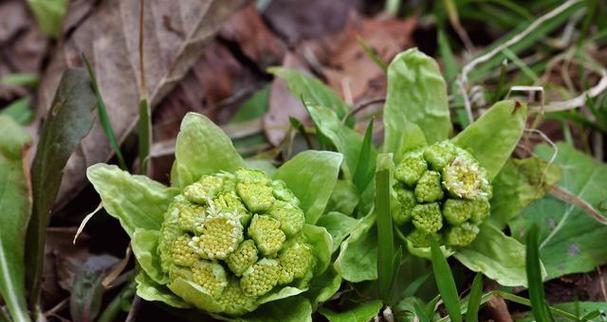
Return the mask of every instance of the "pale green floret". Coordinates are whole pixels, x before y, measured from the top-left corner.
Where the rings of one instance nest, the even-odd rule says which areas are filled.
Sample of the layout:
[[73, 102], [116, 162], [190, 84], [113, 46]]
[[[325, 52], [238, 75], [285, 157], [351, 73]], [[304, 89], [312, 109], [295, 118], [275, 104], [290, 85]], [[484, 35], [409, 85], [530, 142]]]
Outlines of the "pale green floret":
[[429, 170], [425, 172], [419, 180], [415, 188], [415, 196], [418, 202], [422, 203], [439, 201], [444, 197], [444, 193], [442, 189], [441, 182], [441, 177], [438, 172]]
[[248, 169], [243, 168], [236, 170], [235, 175], [236, 179], [240, 182], [255, 183], [263, 185], [267, 185], [270, 184], [270, 179], [263, 171], [254, 169]]
[[184, 188], [183, 195], [191, 202], [202, 204], [206, 204], [220, 192], [223, 188], [223, 178], [219, 176], [203, 176], [199, 181], [192, 184]]
[[257, 262], [258, 258], [258, 253], [257, 249], [253, 240], [244, 240], [240, 245], [237, 250], [232, 253], [226, 258], [225, 262], [227, 263], [228, 267], [235, 275], [239, 277], [250, 267]]
[[395, 172], [395, 178], [409, 186], [414, 186], [415, 184], [422, 176], [427, 169], [428, 168], [427, 163], [424, 159], [421, 151], [413, 151], [405, 154], [400, 162], [396, 167]]
[[270, 186], [262, 185], [258, 183], [250, 182], [239, 182], [236, 187], [238, 194], [246, 206], [249, 211], [253, 213], [262, 212], [269, 210], [272, 206], [275, 200], [273, 196], [272, 188]]
[[195, 249], [190, 245], [191, 239], [189, 235], [185, 234], [180, 236], [173, 242], [171, 250], [172, 258], [173, 263], [179, 265], [188, 267], [194, 265], [200, 258]]
[[429, 233], [419, 229], [415, 229], [406, 237], [412, 245], [417, 248], [423, 248], [431, 246], [431, 240], [433, 239], [440, 243], [440, 235], [435, 233]]
[[292, 191], [288, 189], [284, 181], [280, 180], [274, 180], [271, 185], [273, 190], [273, 196], [277, 199], [288, 203], [294, 206], [299, 206], [300, 201], [292, 192]]
[[452, 225], [459, 225], [466, 221], [471, 217], [472, 211], [472, 202], [468, 200], [454, 199], [447, 199], [443, 205], [443, 215], [448, 223]]
[[483, 186], [486, 185], [485, 181], [488, 181], [481, 171], [480, 165], [476, 161], [458, 156], [454, 160], [454, 161], [443, 170], [443, 184], [446, 190], [453, 196], [466, 199], [473, 199], [486, 198], [488, 194], [482, 190]]
[[313, 256], [311, 250], [307, 245], [297, 242], [293, 242], [280, 252], [278, 259], [281, 267], [281, 270], [279, 278], [279, 284], [286, 284], [290, 283], [295, 279], [303, 278], [313, 265]]
[[247, 270], [243, 275], [240, 281], [240, 286], [246, 295], [258, 297], [264, 295], [274, 288], [277, 284], [280, 271], [280, 266], [278, 261], [273, 259], [263, 258]]
[[417, 203], [414, 192], [408, 190], [403, 188], [398, 184], [394, 189], [397, 195], [397, 199], [399, 203], [399, 206], [397, 210], [393, 212], [392, 216], [394, 221], [397, 226], [401, 226], [408, 222], [411, 218], [411, 212]]
[[441, 170], [453, 161], [456, 155], [456, 148], [453, 144], [448, 141], [444, 141], [433, 144], [425, 149], [423, 154], [425, 159], [429, 164], [431, 168], [437, 171]]
[[464, 223], [458, 226], [454, 226], [449, 229], [446, 234], [446, 241], [448, 245], [458, 247], [463, 247], [469, 245], [476, 237], [480, 229], [475, 225], [468, 223]]
[[203, 223], [200, 235], [193, 238], [194, 243], [199, 247], [201, 253], [209, 259], [224, 259], [237, 248], [239, 244], [243, 239], [243, 227], [237, 219], [229, 217], [228, 215], [217, 215], [207, 217]]
[[179, 228], [185, 231], [193, 232], [194, 228], [201, 223], [205, 216], [205, 211], [203, 207], [199, 205], [191, 203], [182, 196], [177, 196], [172, 206], [177, 209], [178, 213], [178, 222]]
[[255, 297], [251, 297], [244, 293], [241, 287], [238, 279], [234, 278], [229, 278], [228, 283], [220, 297], [217, 300], [220, 304], [224, 306], [224, 312], [229, 315], [241, 315], [254, 310], [256, 298]]
[[419, 204], [414, 207], [412, 211], [413, 225], [418, 229], [424, 231], [428, 233], [436, 233], [441, 229], [443, 225], [442, 220], [442, 216], [439, 205], [438, 203], [431, 203], [429, 204]]
[[471, 201], [471, 209], [472, 209], [470, 221], [476, 224], [479, 224], [487, 218], [490, 214], [490, 202], [484, 199], [480, 199], [478, 200]]
[[201, 260], [192, 267], [192, 281], [201, 286], [209, 294], [214, 297], [218, 297], [227, 285], [227, 279], [225, 270], [219, 263]]
[[301, 209], [283, 201], [277, 200], [272, 207], [268, 213], [272, 217], [280, 222], [280, 229], [289, 237], [293, 236], [301, 231], [305, 223], [305, 217], [303, 212]]
[[213, 200], [212, 204], [216, 210], [222, 213], [227, 213], [232, 214], [234, 218], [238, 218], [243, 226], [246, 226], [249, 222], [251, 218], [251, 214], [247, 210], [241, 200], [235, 192], [229, 191], [231, 192], [223, 192], [216, 196]]
[[260, 253], [266, 256], [274, 256], [281, 248], [286, 240], [286, 236], [280, 228], [280, 222], [272, 217], [265, 215], [254, 215], [248, 230], [248, 234], [254, 241]]

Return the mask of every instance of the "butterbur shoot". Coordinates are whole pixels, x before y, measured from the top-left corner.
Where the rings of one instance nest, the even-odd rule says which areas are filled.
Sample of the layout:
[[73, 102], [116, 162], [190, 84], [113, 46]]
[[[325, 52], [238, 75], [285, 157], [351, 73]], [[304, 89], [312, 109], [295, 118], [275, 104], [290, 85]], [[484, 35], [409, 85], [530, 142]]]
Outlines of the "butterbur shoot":
[[[113, 166], [100, 164], [89, 167], [87, 175], [100, 195], [106, 211], [118, 219], [131, 238], [133, 251], [141, 269], [137, 278], [137, 294], [145, 300], [160, 301], [177, 308], [196, 308], [221, 319], [241, 316], [245, 319], [250, 312], [268, 321], [273, 319], [266, 312], [283, 311], [281, 300], [290, 297], [311, 311], [297, 311], [295, 319], [312, 314], [312, 305], [318, 300], [312, 295], [305, 294], [313, 280], [328, 268], [333, 247], [331, 236], [326, 229], [314, 224], [327, 202], [326, 193], [334, 188], [342, 159], [341, 155], [333, 152], [309, 151], [300, 153], [276, 170], [273, 177], [260, 170], [249, 168], [244, 160], [238, 155], [228, 137], [220, 129], [204, 116], [190, 112], [184, 119], [177, 139], [175, 161], [171, 174], [172, 187], [167, 187], [144, 176], [134, 176]], [[318, 189], [301, 189], [298, 185], [317, 182]], [[269, 305], [270, 309], [256, 311], [259, 307]]]
[[405, 153], [396, 167], [394, 189], [399, 206], [393, 213], [393, 218], [396, 225], [407, 233], [408, 240], [415, 247], [422, 248], [429, 247], [432, 239], [438, 241], [440, 245], [446, 245], [453, 248], [468, 246], [475, 238], [479, 231], [479, 225], [489, 216], [490, 210], [489, 200], [492, 195], [492, 188], [485, 169], [478, 163], [470, 153], [448, 141], [441, 142]]
[[[198, 181], [184, 188], [182, 193], [174, 198], [164, 217], [158, 248], [160, 254], [162, 270], [169, 276], [168, 288], [173, 289], [173, 280], [183, 279], [205, 290], [215, 301], [224, 304], [222, 312], [231, 315], [239, 315], [254, 310], [259, 299], [275, 288], [293, 283], [305, 284], [311, 277], [316, 259], [302, 232], [305, 222], [304, 212], [299, 208], [299, 201], [281, 180], [272, 180], [260, 170], [241, 168], [233, 173], [225, 172], [204, 176]], [[173, 291], [179, 295], [181, 290], [177, 286]], [[234, 302], [235, 296], [240, 299]]]

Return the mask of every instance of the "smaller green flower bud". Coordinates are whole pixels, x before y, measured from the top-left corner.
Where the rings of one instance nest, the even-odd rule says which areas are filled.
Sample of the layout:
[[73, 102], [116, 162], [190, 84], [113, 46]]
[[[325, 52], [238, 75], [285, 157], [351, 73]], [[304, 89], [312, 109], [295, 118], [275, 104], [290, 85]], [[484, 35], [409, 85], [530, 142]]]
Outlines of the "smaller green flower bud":
[[395, 178], [409, 186], [414, 186], [415, 184], [422, 176], [427, 169], [427, 163], [424, 159], [421, 151], [413, 151], [405, 154], [402, 159], [396, 167], [395, 172]]
[[426, 161], [430, 164], [431, 168], [437, 171], [441, 171], [445, 167], [453, 161], [456, 156], [456, 148], [453, 144], [448, 141], [442, 141], [429, 146], [425, 149], [423, 154]]
[[441, 180], [441, 176], [438, 172], [429, 170], [425, 172], [419, 180], [415, 188], [415, 195], [418, 202], [433, 202], [441, 200], [444, 196], [440, 180]]
[[399, 203], [399, 206], [397, 210], [393, 212], [393, 220], [397, 226], [402, 226], [410, 220], [411, 216], [411, 212], [417, 203], [414, 192], [408, 190], [403, 188], [398, 184], [394, 189], [397, 195], [397, 199]]
[[273, 180], [271, 184], [273, 191], [273, 196], [277, 199], [288, 203], [296, 207], [299, 206], [300, 201], [293, 193], [292, 191], [288, 189], [284, 181], [280, 180]]
[[448, 223], [452, 225], [459, 225], [466, 221], [470, 218], [472, 211], [472, 206], [471, 201], [467, 200], [455, 199], [447, 199], [443, 206], [443, 214]]
[[281, 249], [286, 239], [286, 236], [280, 228], [280, 222], [272, 217], [265, 215], [254, 215], [248, 230], [248, 234], [254, 241], [259, 251], [266, 256], [273, 256]]
[[203, 176], [200, 180], [184, 188], [183, 195], [191, 202], [201, 204], [207, 204], [211, 200], [222, 190], [223, 186], [223, 178], [218, 176]]
[[471, 201], [471, 210], [472, 208], [471, 217], [471, 222], [478, 224], [479, 224], [487, 218], [490, 214], [490, 204], [488, 200], [484, 199], [478, 199], [480, 200], [475, 200]]
[[237, 185], [237, 192], [240, 197], [250, 212], [265, 212], [271, 208], [275, 200], [273, 196], [272, 188], [268, 186], [259, 183], [249, 182], [239, 182]]
[[454, 226], [450, 228], [446, 235], [446, 241], [448, 245], [458, 247], [463, 247], [469, 245], [476, 237], [480, 229], [475, 225], [468, 223], [464, 223], [458, 226]]
[[185, 234], [178, 237], [173, 243], [171, 251], [173, 262], [178, 265], [185, 266], [191, 266], [195, 264], [200, 258], [195, 249], [190, 245], [191, 239], [189, 235]]
[[216, 300], [224, 307], [224, 312], [229, 315], [241, 315], [251, 311], [255, 307], [255, 303], [256, 299], [245, 294], [240, 286], [239, 280], [234, 278], [229, 278], [228, 283], [220, 297]]
[[271, 181], [267, 175], [263, 171], [255, 169], [250, 169], [240, 168], [235, 173], [236, 178], [239, 182], [254, 183], [264, 185], [268, 185]]
[[301, 231], [305, 223], [305, 217], [303, 212], [301, 209], [283, 201], [277, 200], [274, 204], [270, 210], [268, 214], [273, 218], [280, 222], [280, 228], [288, 237], [293, 236]]
[[193, 232], [194, 227], [198, 226], [204, 219], [205, 215], [205, 211], [203, 207], [197, 204], [193, 204], [187, 200], [182, 195], [178, 195], [180, 196], [175, 197], [175, 200], [171, 206], [178, 210], [178, 224], [180, 229], [184, 231]]
[[201, 260], [196, 263], [192, 268], [192, 281], [204, 288], [207, 293], [214, 297], [218, 297], [227, 285], [227, 279], [225, 270], [219, 263]]
[[262, 258], [244, 273], [240, 281], [240, 286], [246, 295], [255, 297], [264, 295], [274, 288], [277, 285], [280, 268], [279, 262], [275, 260], [266, 258]]
[[207, 217], [204, 221], [200, 230], [200, 235], [192, 238], [193, 242], [199, 247], [202, 254], [210, 259], [224, 259], [237, 248], [239, 244], [243, 239], [243, 228], [238, 220], [227, 215], [220, 214]]
[[239, 197], [234, 192], [230, 191], [231, 192], [223, 192], [216, 196], [213, 200], [213, 206], [216, 208], [218, 212], [225, 213], [229, 213], [238, 218], [243, 226], [246, 226], [249, 222], [251, 218], [250, 214], [247, 210]]
[[226, 258], [225, 262], [227, 263], [228, 267], [235, 275], [239, 277], [250, 267], [257, 262], [258, 258], [258, 253], [257, 249], [253, 240], [247, 239], [241, 243], [236, 251], [232, 253]]
[[306, 244], [297, 242], [290, 243], [280, 254], [278, 258], [281, 268], [279, 279], [279, 284], [286, 284], [290, 283], [295, 279], [303, 278], [310, 269], [313, 263], [313, 256], [311, 250]]
[[429, 204], [419, 204], [414, 207], [412, 211], [413, 225], [418, 229], [428, 233], [435, 233], [439, 231], [442, 227], [442, 217], [439, 205], [438, 203], [431, 203]]
[[407, 238], [415, 248], [423, 248], [431, 246], [431, 240], [433, 239], [440, 243], [440, 235], [433, 233], [429, 233], [418, 229], [414, 229], [407, 237]]

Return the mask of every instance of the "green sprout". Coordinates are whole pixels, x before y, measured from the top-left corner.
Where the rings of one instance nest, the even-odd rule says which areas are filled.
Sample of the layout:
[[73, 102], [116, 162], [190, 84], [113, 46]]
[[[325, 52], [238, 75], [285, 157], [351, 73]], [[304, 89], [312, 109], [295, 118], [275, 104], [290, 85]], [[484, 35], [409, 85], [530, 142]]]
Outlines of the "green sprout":
[[409, 232], [407, 237], [414, 247], [428, 247], [432, 238], [450, 247], [463, 247], [469, 245], [476, 237], [479, 231], [478, 226], [488, 217], [490, 210], [489, 200], [492, 195], [492, 188], [486, 172], [470, 153], [447, 141], [442, 141], [432, 145], [406, 153], [396, 167], [395, 174], [396, 182], [394, 188], [399, 204], [398, 209], [393, 212], [394, 224]]

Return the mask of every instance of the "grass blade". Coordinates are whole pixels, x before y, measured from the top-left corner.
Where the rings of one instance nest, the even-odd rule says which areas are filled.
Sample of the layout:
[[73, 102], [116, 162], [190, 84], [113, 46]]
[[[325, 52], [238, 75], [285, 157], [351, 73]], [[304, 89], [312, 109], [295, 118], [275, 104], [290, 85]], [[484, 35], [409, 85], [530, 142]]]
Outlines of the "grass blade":
[[105, 134], [111, 146], [115, 153], [118, 160], [119, 165], [123, 170], [127, 170], [127, 166], [124, 158], [121, 152], [117, 139], [110, 122], [106, 106], [104, 101], [99, 90], [95, 74], [88, 60], [84, 54], [82, 54], [82, 58], [85, 64], [88, 73], [91, 80], [92, 87], [94, 91], [97, 98], [97, 108], [100, 121]]
[[369, 58], [385, 73], [387, 73], [388, 64], [386, 63], [376, 50], [367, 43], [365, 39], [359, 36], [356, 39], [358, 43]]
[[415, 313], [420, 322], [431, 322], [430, 316], [429, 316], [424, 307], [420, 302], [420, 300], [416, 299], [413, 304], [414, 305]]
[[541, 273], [541, 269], [539, 255], [539, 249], [538, 230], [537, 225], [533, 225], [527, 232], [526, 241], [526, 265], [529, 295], [533, 314], [537, 322], [546, 322], [550, 321], [548, 314], [544, 296], [543, 282]]
[[367, 187], [369, 183], [373, 177], [373, 170], [374, 166], [371, 153], [373, 141], [373, 129], [374, 119], [370, 119], [362, 144], [355, 172], [353, 177], [353, 181], [359, 192], [362, 193]]
[[378, 165], [376, 175], [376, 198], [375, 202], [377, 221], [378, 243], [378, 260], [377, 264], [378, 272], [378, 284], [379, 296], [387, 305], [391, 297], [391, 293], [393, 278], [393, 265], [395, 249], [394, 245], [392, 217], [390, 211], [390, 170], [393, 165], [391, 154], [379, 154], [377, 162]]
[[147, 99], [142, 99], [139, 104], [139, 113], [138, 132], [139, 144], [138, 148], [139, 168], [139, 172], [142, 174], [147, 174], [148, 165], [151, 142], [151, 117], [150, 108]]
[[471, 288], [465, 320], [468, 322], [478, 322], [478, 313], [481, 303], [483, 284], [482, 275], [481, 273], [477, 273], [473, 281]]
[[436, 241], [432, 239], [431, 250], [432, 267], [437, 286], [452, 322], [461, 322], [462, 318], [460, 308], [459, 296], [451, 270], [441, 250]]

